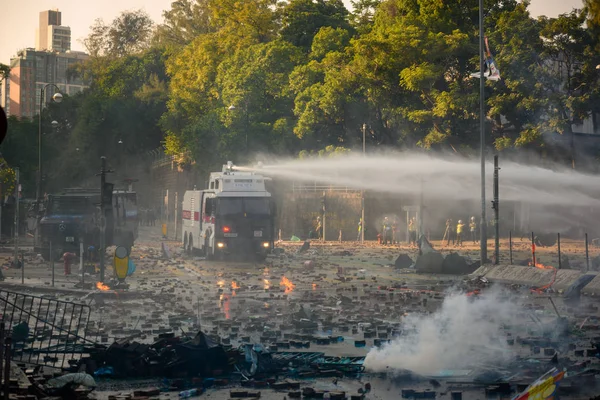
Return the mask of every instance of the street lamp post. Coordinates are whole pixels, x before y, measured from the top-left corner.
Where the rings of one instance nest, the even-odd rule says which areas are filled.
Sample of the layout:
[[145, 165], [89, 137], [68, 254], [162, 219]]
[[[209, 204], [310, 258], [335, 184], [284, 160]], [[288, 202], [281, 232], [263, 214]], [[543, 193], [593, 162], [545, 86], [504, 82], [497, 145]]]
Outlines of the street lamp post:
[[[360, 238], [361, 244], [364, 244], [365, 232], [365, 191], [363, 188], [361, 195], [361, 234]], [[366, 124], [363, 124], [362, 128], [363, 138], [363, 157], [367, 156], [366, 155], [366, 128], [367, 128]]]
[[[39, 231], [40, 213], [42, 190], [42, 113], [45, 100], [45, 92], [48, 87], [53, 87], [58, 90], [52, 97], [55, 102], [59, 103], [62, 101], [63, 97], [58, 86], [54, 84], [50, 83], [42, 87], [40, 93], [40, 102], [38, 128], [38, 172], [36, 192], [36, 203], [37, 209], [36, 224], [34, 240], [35, 246], [39, 246]], [[54, 127], [59, 123], [52, 122]]]
[[480, 262], [483, 266], [487, 259], [487, 230], [486, 211], [485, 188], [485, 88], [484, 65], [484, 12], [483, 8], [484, 0], [479, 0], [479, 43], [480, 65], [480, 152], [481, 196], [481, 209], [480, 232]]

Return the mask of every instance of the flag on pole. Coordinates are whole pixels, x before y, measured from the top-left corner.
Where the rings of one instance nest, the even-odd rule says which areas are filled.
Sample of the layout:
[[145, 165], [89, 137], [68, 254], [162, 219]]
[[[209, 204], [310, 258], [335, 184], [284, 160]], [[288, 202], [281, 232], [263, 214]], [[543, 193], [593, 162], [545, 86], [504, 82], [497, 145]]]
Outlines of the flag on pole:
[[[483, 73], [487, 80], [497, 81], [501, 79], [499, 70], [497, 66], [489, 49], [488, 39], [486, 36], [484, 39], [486, 48], [483, 55], [484, 61], [484, 69]], [[470, 74], [471, 77], [476, 78], [480, 78], [482, 72], [477, 72]]]
[[564, 371], [560, 371], [556, 368], [553, 368], [530, 385], [521, 393], [515, 396], [512, 400], [553, 400], [560, 382], [564, 376], [565, 372]]
[[488, 67], [489, 74], [486, 79], [497, 81], [501, 79], [499, 70], [496, 65], [492, 55], [489, 49], [488, 38], [486, 37], [484, 38], [486, 49], [486, 63]]

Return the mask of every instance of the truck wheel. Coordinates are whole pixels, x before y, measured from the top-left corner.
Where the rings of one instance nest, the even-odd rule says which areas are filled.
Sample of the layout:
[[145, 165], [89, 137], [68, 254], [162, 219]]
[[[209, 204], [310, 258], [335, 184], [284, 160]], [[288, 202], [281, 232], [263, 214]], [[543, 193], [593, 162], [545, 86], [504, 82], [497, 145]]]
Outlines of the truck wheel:
[[212, 251], [212, 249], [209, 245], [209, 241], [208, 236], [205, 240], [204, 249], [205, 258], [208, 260], [210, 260], [214, 259], [214, 255]]
[[194, 248], [193, 245], [193, 237], [190, 233], [188, 243], [188, 247], [187, 251], [189, 255], [192, 255], [193, 253]]

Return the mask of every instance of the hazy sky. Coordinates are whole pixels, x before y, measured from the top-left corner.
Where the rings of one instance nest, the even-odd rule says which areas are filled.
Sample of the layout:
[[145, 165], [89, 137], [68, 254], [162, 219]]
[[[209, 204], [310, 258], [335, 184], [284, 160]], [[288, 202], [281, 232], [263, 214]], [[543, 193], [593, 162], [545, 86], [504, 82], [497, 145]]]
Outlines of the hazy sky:
[[[88, 34], [89, 28], [98, 17], [109, 23], [122, 11], [127, 10], [144, 9], [157, 22], [162, 22], [162, 11], [170, 7], [172, 0], [102, 0], [98, 1], [76, 0], [21, 0], [11, 1], [7, 0], [2, 8], [2, 21], [0, 25], [0, 62], [7, 64], [12, 56], [20, 49], [27, 47], [35, 47], [35, 31], [39, 22], [39, 11], [58, 8], [62, 13], [62, 24], [72, 28], [72, 50], [84, 50], [81, 40]], [[577, 7], [581, 7], [582, 0], [531, 0], [530, 10], [534, 16], [540, 15], [555, 16], [561, 13], [568, 12]], [[343, 0], [349, 8], [350, 0]]]

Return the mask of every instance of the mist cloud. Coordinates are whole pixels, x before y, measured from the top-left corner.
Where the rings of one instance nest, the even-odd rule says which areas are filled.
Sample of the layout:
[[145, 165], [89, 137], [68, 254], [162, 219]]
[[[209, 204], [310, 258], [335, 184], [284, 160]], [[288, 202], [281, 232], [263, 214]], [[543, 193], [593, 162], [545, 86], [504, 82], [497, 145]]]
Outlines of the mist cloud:
[[[262, 172], [268, 175], [299, 181], [315, 181], [329, 184], [384, 192], [419, 196], [422, 186], [425, 198], [463, 201], [480, 199], [480, 161], [472, 160], [440, 158], [427, 155], [410, 153], [398, 153], [393, 155], [351, 155], [320, 159], [290, 160], [279, 160], [263, 168]], [[600, 179], [595, 176], [578, 173], [570, 170], [556, 171], [510, 162], [501, 162], [500, 181], [501, 199], [505, 201], [530, 202], [540, 205], [558, 205], [565, 204], [581, 206], [600, 206], [600, 202], [591, 189], [600, 186]], [[486, 192], [491, 196], [493, 181], [493, 167], [490, 162], [486, 170]]]

